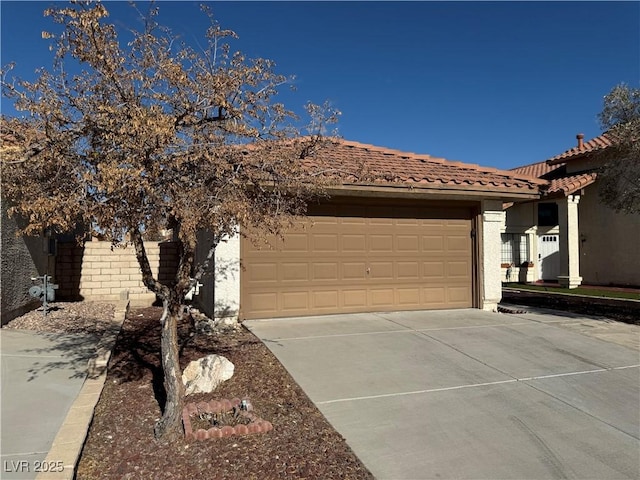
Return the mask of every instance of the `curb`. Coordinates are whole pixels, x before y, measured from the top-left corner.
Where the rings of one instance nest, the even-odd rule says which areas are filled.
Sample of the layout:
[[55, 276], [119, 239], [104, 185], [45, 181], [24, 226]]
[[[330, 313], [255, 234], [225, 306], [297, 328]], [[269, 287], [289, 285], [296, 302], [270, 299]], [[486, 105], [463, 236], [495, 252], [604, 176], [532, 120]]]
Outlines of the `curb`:
[[591, 295], [573, 294], [569, 293], [540, 290], [534, 290], [520, 289], [512, 287], [503, 287], [503, 291], [513, 293], [537, 294], [542, 295], [549, 295], [563, 297], [605, 301], [604, 303], [609, 303], [613, 305], [622, 305], [630, 303], [632, 304], [636, 303], [640, 304], [640, 299], [636, 299], [617, 297], [607, 297]]
[[42, 465], [54, 465], [59, 466], [58, 471], [41, 472], [36, 476], [36, 480], [72, 480], [75, 475], [75, 469], [81, 452], [92, 420], [95, 407], [99, 399], [106, 380], [107, 366], [118, 335], [129, 308], [129, 301], [125, 300], [116, 304], [111, 326], [104, 334], [96, 347], [96, 354], [88, 361], [87, 377], [76, 399], [70, 408], [54, 440], [51, 448]]

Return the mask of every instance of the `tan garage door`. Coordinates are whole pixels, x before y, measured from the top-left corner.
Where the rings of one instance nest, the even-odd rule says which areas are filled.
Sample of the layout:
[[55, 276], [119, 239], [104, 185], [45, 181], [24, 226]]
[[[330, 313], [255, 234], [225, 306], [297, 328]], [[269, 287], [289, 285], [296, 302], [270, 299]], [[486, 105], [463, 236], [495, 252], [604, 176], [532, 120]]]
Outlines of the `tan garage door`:
[[472, 307], [472, 247], [470, 209], [437, 207], [327, 204], [310, 209], [309, 217], [285, 236], [284, 242], [270, 238], [270, 245], [259, 248], [246, 240], [242, 241], [241, 256], [244, 269], [241, 273], [241, 315], [245, 318], [263, 318], [353, 312], [459, 308]]

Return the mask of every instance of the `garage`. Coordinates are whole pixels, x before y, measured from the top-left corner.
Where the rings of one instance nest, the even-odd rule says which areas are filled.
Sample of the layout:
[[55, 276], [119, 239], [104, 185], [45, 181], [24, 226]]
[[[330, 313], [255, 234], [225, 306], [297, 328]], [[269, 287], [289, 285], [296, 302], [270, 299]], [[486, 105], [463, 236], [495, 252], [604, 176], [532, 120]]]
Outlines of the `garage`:
[[474, 253], [473, 230], [475, 210], [472, 203], [451, 203], [382, 201], [360, 199], [357, 203], [353, 199], [332, 199], [331, 203], [311, 206], [307, 217], [285, 235], [283, 240], [269, 239], [269, 245], [256, 246], [244, 238], [241, 243], [242, 270], [241, 275], [241, 317], [247, 319], [358, 312], [461, 308], [474, 307]]
[[[247, 231], [240, 225], [238, 234], [224, 239], [215, 249], [213, 276], [204, 279], [197, 303], [202, 310], [213, 317], [237, 316], [241, 319], [261, 319], [349, 313], [476, 308], [496, 311], [502, 294], [501, 257], [501, 235], [504, 231], [505, 202], [536, 200], [545, 181], [511, 172], [340, 139], [336, 140], [305, 160], [335, 175], [324, 200], [309, 205], [307, 215], [284, 234], [284, 239], [264, 238], [264, 233]], [[196, 257], [204, 260], [212, 241], [207, 232], [202, 232]], [[247, 237], [260, 239], [260, 245], [253, 244]]]

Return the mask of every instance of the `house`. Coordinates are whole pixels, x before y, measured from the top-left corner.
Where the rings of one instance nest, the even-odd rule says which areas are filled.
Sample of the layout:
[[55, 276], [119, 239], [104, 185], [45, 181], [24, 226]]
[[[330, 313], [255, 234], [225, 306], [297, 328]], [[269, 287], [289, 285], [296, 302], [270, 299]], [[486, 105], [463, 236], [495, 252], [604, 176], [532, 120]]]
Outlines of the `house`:
[[502, 264], [503, 280], [507, 275], [507, 267], [513, 263], [517, 266], [515, 280], [537, 281], [542, 280], [556, 282], [573, 289], [581, 284], [639, 286], [640, 282], [640, 216], [617, 213], [602, 202], [599, 194], [598, 171], [605, 163], [604, 153], [612, 144], [611, 139], [605, 134], [585, 142], [583, 134], [578, 134], [576, 146], [548, 160], [516, 168], [511, 171], [516, 174], [533, 176], [549, 182], [540, 199], [506, 205], [506, 228], [502, 235]]
[[[363, 168], [367, 179], [345, 173], [338, 184], [330, 189], [330, 199], [310, 204], [307, 216], [281, 240], [270, 238], [265, 246], [257, 246], [238, 235], [217, 246], [214, 278], [205, 281], [198, 298], [201, 307], [209, 316], [238, 315], [244, 319], [381, 311], [463, 308], [495, 310], [501, 298], [500, 237], [504, 229], [503, 202], [532, 202], [540, 199], [540, 187], [548, 182], [516, 172], [505, 171], [348, 141], [339, 140], [317, 154], [313, 161], [340, 166], [341, 171], [348, 172]], [[200, 240], [200, 256], [208, 249], [205, 234]]]
[[[55, 265], [55, 238], [46, 232], [39, 236], [32, 236], [28, 237], [16, 235], [17, 231], [24, 225], [19, 217], [8, 217], [9, 204], [3, 197], [0, 201], [1, 276], [0, 283], [0, 323], [3, 325], [32, 309], [42, 305], [40, 301], [29, 295], [29, 288], [35, 284], [30, 278], [47, 274], [54, 277]], [[12, 135], [3, 131], [0, 134], [0, 155], [6, 155], [9, 150], [16, 148], [18, 140]]]

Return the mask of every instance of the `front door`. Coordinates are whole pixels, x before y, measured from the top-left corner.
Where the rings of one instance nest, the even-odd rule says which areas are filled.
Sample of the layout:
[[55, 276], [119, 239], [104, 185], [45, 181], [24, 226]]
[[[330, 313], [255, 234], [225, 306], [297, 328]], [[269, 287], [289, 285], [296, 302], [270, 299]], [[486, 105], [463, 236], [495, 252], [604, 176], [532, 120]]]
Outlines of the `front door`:
[[540, 267], [539, 272], [539, 276], [541, 280], [556, 281], [559, 274], [559, 268], [560, 264], [559, 259], [559, 235], [555, 234], [556, 235], [542, 235], [538, 236], [538, 262]]

